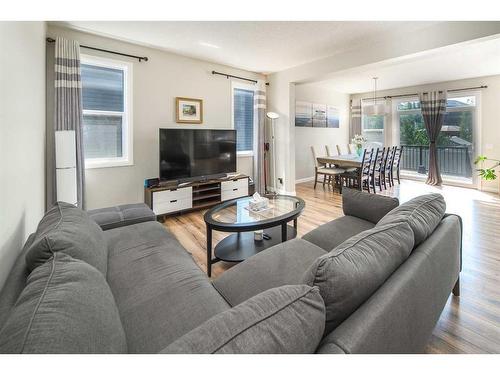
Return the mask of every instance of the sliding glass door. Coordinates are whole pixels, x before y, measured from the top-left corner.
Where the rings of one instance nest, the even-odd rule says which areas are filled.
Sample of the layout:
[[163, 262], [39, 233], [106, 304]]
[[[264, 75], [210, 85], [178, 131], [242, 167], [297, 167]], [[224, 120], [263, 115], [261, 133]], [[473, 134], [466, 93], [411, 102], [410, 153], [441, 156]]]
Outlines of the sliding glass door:
[[[440, 170], [444, 180], [452, 181], [465, 184], [470, 184], [474, 183], [473, 172], [473, 162], [476, 156], [474, 147], [475, 139], [478, 96], [474, 93], [462, 95], [449, 95], [447, 102], [447, 111], [442, 129], [437, 141], [438, 162]], [[428, 151], [429, 141], [420, 110], [420, 104], [417, 98], [406, 98], [395, 103], [395, 109], [394, 118], [399, 131], [399, 141], [404, 148], [401, 164], [401, 169], [408, 174], [427, 174], [429, 157]]]

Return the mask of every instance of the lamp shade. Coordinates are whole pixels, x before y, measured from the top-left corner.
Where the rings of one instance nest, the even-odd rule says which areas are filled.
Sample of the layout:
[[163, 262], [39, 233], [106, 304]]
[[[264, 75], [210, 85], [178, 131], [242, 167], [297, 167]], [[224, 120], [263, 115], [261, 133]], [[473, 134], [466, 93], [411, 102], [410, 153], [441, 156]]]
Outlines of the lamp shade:
[[269, 119], [277, 119], [279, 118], [279, 114], [278, 114], [274, 112], [267, 112], [266, 115]]
[[387, 112], [387, 106], [383, 103], [374, 103], [376, 104], [372, 104], [364, 106], [363, 107], [363, 114], [370, 115], [385, 115]]

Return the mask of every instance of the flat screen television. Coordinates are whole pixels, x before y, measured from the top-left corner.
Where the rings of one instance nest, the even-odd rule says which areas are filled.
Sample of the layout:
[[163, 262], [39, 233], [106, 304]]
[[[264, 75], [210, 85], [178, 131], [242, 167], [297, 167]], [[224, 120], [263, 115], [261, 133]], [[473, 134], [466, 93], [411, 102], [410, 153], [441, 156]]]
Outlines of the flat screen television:
[[225, 174], [236, 172], [236, 130], [196, 129], [160, 129], [159, 134], [159, 149], [160, 159], [159, 163], [160, 175], [160, 181], [171, 180], [188, 181], [199, 180], [224, 176]]

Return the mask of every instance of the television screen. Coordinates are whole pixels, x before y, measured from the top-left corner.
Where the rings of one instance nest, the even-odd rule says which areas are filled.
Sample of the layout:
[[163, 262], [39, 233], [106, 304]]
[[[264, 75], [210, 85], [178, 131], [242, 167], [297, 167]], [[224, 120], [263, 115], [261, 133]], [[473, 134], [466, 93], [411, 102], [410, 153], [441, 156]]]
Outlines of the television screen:
[[160, 180], [192, 180], [200, 178], [204, 178], [236, 172], [236, 130], [231, 130], [167, 129], [160, 129], [159, 139], [160, 155]]

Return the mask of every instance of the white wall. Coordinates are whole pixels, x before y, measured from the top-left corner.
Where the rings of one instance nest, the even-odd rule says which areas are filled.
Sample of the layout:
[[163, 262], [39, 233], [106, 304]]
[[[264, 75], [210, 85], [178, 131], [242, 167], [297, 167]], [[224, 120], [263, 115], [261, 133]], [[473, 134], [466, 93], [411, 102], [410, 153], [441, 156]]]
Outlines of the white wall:
[[338, 54], [279, 72], [271, 74], [267, 77], [270, 84], [268, 91], [268, 110], [280, 114], [280, 118], [276, 122], [277, 144], [277, 169], [278, 177], [283, 177], [284, 183], [281, 189], [293, 194], [295, 186], [295, 136], [294, 115], [295, 87], [296, 83], [312, 82], [327, 79], [346, 70], [362, 66], [379, 63], [383, 61], [401, 61], [407, 56], [417, 54], [455, 44], [463, 43], [464, 48], [475, 39], [496, 37], [500, 32], [500, 22], [491, 22], [441, 22], [416, 32], [395, 34], [383, 41], [376, 43], [367, 43], [357, 46], [351, 50], [343, 51]]
[[10, 269], [29, 234], [35, 231], [36, 227], [44, 212], [45, 171], [44, 166], [45, 122], [45, 22], [0, 22], [0, 200], [0, 290], [3, 285]]
[[[426, 91], [441, 90], [446, 90], [480, 86], [485, 85], [489, 87], [480, 91], [479, 133], [480, 141], [478, 153], [483, 154], [491, 158], [500, 159], [500, 136], [499, 123], [500, 117], [498, 108], [500, 101], [500, 75], [491, 76], [444, 82], [379, 91], [377, 96], [396, 95]], [[499, 185], [497, 180], [492, 182], [481, 182], [480, 188], [485, 190], [494, 192], [498, 191]], [[359, 98], [369, 98], [373, 94], [368, 92], [350, 96], [352, 99], [359, 100]], [[389, 113], [386, 118], [386, 124], [392, 124], [392, 114]], [[395, 143], [399, 140], [385, 138], [387, 142]], [[387, 131], [388, 135], [390, 135], [392, 131]]]
[[317, 155], [326, 155], [325, 145], [329, 145], [330, 149], [336, 153], [335, 145], [339, 144], [343, 147], [347, 147], [349, 132], [349, 94], [337, 92], [314, 84], [297, 84], [295, 87], [295, 97], [296, 101], [305, 101], [322, 104], [327, 104], [335, 106], [339, 109], [340, 117], [340, 125], [339, 129], [323, 128], [295, 127], [295, 177], [297, 182], [303, 181], [314, 177], [314, 163], [310, 147], [314, 145]]
[[[92, 54], [109, 58], [124, 59], [133, 62], [133, 92], [134, 166], [93, 169], [86, 169], [86, 197], [88, 209], [120, 204], [144, 201], [143, 185], [144, 179], [158, 177], [158, 128], [231, 128], [231, 80], [211, 74], [212, 70], [220, 71], [253, 79], [264, 79], [265, 77], [257, 74], [182, 56], [159, 50], [59, 27], [49, 26], [48, 35], [52, 37], [61, 36], [77, 40], [82, 44], [148, 57], [149, 61], [140, 63], [136, 60], [88, 50], [84, 50], [84, 54]], [[204, 122], [200, 125], [176, 124], [174, 98], [178, 96], [204, 99]], [[253, 169], [252, 158], [238, 158], [238, 172], [252, 175]]]

